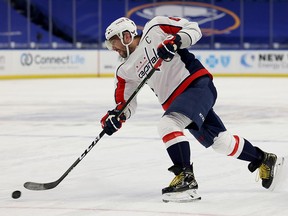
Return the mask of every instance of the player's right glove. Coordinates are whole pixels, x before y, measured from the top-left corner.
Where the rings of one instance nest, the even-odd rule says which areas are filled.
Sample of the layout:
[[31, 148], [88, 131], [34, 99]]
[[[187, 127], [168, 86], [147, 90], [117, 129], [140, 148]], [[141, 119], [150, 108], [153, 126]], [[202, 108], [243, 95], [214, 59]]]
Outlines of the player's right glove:
[[117, 118], [118, 115], [120, 111], [116, 109], [108, 111], [106, 115], [101, 119], [101, 125], [106, 134], [110, 136], [117, 131], [122, 127], [122, 123], [125, 122], [126, 118], [126, 117], [123, 113]]
[[182, 43], [181, 42], [181, 37], [177, 34], [173, 35], [171, 35], [167, 36], [165, 40], [158, 46], [157, 51], [158, 56], [165, 61], [171, 61], [175, 55], [176, 52], [180, 47]]

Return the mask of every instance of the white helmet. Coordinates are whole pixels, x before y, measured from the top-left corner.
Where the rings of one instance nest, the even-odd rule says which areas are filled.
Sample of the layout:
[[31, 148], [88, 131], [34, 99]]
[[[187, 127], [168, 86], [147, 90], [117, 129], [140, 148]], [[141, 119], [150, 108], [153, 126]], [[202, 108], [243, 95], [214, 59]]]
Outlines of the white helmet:
[[[124, 17], [121, 17], [110, 24], [107, 28], [105, 32], [105, 36], [106, 40], [105, 43], [108, 49], [112, 50], [112, 46], [109, 40], [110, 39], [114, 36], [117, 35], [120, 39], [123, 45], [127, 47], [125, 48], [128, 49], [128, 45], [130, 45], [137, 34], [137, 27], [133, 21], [128, 18]], [[126, 31], [130, 32], [132, 39], [130, 43], [129, 44], [125, 44], [123, 40], [123, 32], [124, 32]]]

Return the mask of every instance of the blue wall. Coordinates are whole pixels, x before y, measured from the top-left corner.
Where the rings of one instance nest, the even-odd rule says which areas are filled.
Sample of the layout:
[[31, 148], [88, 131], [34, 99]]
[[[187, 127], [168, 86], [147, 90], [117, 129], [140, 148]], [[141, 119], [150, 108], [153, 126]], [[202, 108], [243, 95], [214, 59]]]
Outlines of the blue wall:
[[201, 28], [204, 36], [196, 47], [201, 49], [288, 49], [288, 20], [287, 16], [288, 8], [288, 0], [224, 0], [184, 1], [116, 0], [15, 0], [0, 0], [0, 48], [82, 48], [86, 49], [103, 48], [103, 44], [105, 28], [113, 21], [122, 16], [127, 16], [134, 20], [138, 26], [140, 32], [146, 22], [156, 15], [179, 16], [195, 21], [199, 22]]

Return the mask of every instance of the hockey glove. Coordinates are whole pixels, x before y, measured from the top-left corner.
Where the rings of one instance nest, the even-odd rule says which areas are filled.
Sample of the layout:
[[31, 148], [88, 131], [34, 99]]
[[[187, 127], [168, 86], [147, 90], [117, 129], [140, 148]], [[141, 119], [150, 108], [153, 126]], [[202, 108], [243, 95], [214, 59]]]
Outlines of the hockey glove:
[[119, 113], [120, 111], [115, 109], [113, 110], [108, 111], [106, 115], [101, 119], [101, 125], [106, 134], [110, 136], [117, 131], [122, 127], [122, 123], [125, 122], [126, 118], [124, 114], [121, 114], [117, 119], [116, 117]]
[[171, 61], [173, 58], [175, 54], [175, 53], [180, 47], [182, 43], [181, 42], [181, 37], [177, 34], [173, 35], [166, 36], [168, 37], [158, 46], [157, 51], [158, 56], [165, 61]]

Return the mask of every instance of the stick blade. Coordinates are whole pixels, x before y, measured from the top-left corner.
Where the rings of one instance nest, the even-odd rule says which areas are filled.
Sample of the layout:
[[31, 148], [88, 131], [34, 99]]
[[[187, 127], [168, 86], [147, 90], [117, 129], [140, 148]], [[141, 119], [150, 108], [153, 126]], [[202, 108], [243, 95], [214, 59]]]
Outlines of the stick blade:
[[24, 187], [29, 190], [37, 190], [35, 191], [43, 190], [47, 190], [55, 188], [58, 184], [57, 180], [56, 182], [47, 183], [43, 183], [29, 182], [24, 183]]

